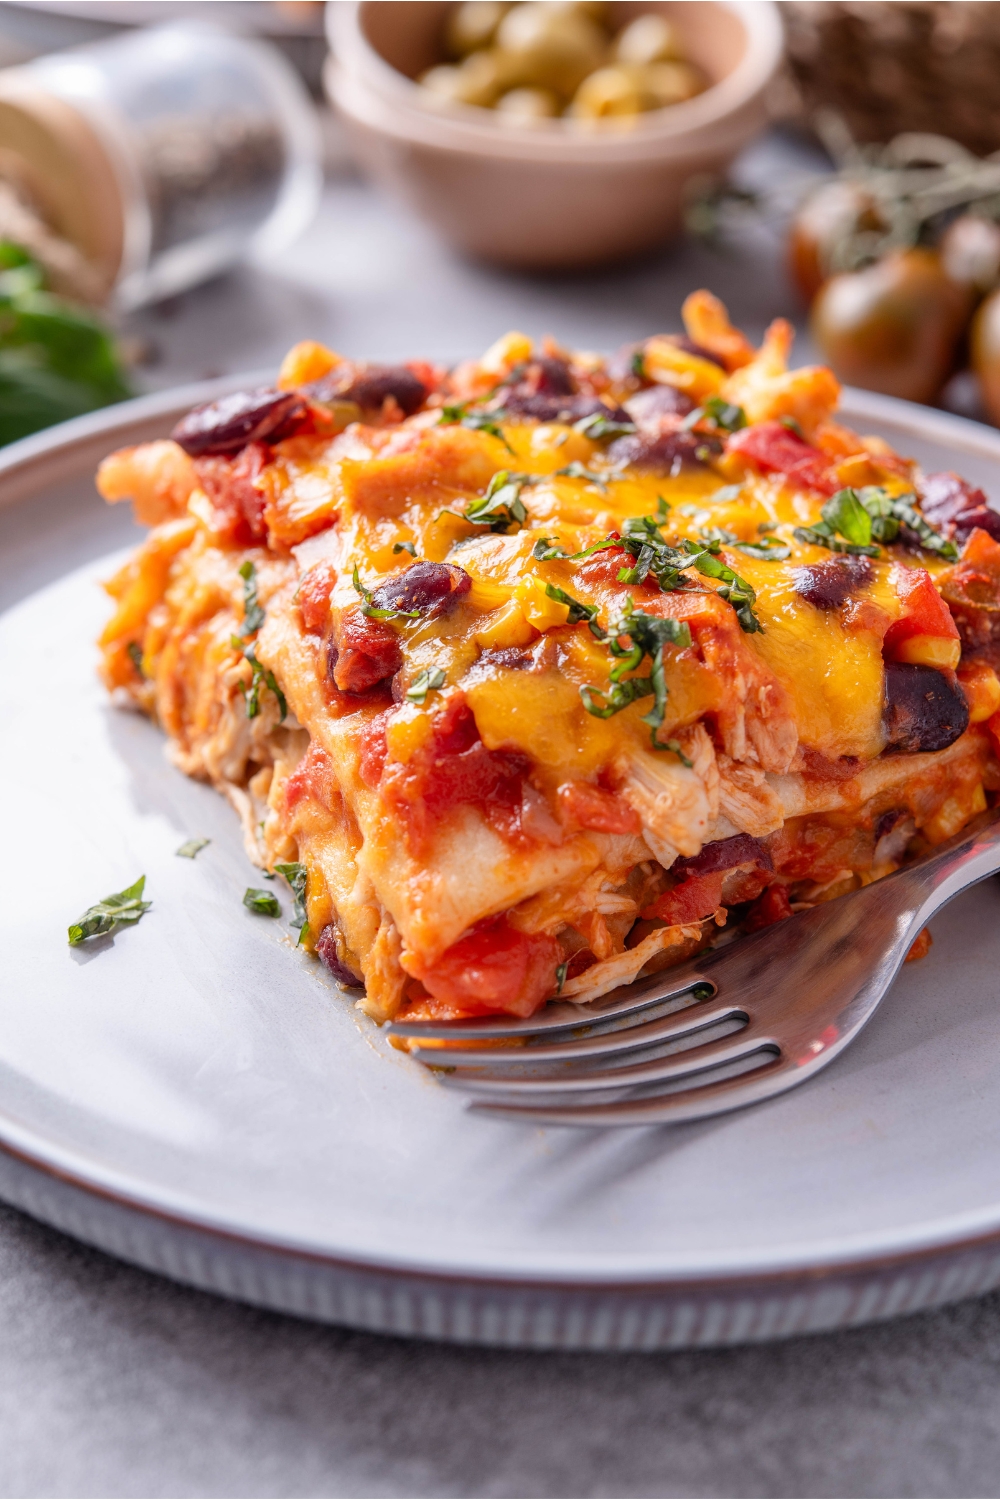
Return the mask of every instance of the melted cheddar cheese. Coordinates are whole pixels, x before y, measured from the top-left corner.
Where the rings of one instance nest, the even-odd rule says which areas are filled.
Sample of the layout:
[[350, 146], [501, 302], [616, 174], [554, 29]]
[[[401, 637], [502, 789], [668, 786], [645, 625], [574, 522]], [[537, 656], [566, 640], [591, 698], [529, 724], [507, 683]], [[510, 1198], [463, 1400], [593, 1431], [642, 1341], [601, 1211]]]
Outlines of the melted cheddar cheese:
[[278, 389], [191, 415], [176, 439], [112, 455], [98, 479], [107, 499], [131, 498], [155, 530], [109, 587], [117, 608], [102, 637], [106, 681], [160, 719], [180, 768], [222, 787], [242, 814], [250, 854], [264, 864], [297, 859], [307, 868], [308, 940], [341, 981], [364, 983], [372, 1015], [460, 1016], [500, 1010], [526, 1015], [556, 991], [587, 1000], [702, 945], [733, 910], [757, 924], [886, 872], [919, 847], [946, 838], [983, 807], [997, 777], [991, 716], [1000, 704], [1000, 681], [982, 661], [964, 694], [955, 676], [962, 641], [939, 591], [958, 550], [930, 527], [852, 543], [828, 519], [844, 493], [914, 520], [920, 477], [913, 464], [834, 423], [837, 384], [825, 369], [787, 371], [788, 329], [779, 323], [755, 352], [706, 293], [685, 305], [690, 340], [656, 337], [624, 364], [542, 348], [515, 334], [449, 375], [424, 365], [372, 371], [310, 344], [291, 352]]

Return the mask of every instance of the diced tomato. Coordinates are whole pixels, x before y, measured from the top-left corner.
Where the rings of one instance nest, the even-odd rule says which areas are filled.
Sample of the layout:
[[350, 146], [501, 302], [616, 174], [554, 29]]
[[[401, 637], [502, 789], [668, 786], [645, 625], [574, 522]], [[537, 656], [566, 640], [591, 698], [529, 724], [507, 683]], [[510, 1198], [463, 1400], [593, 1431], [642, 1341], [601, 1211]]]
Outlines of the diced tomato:
[[285, 788], [285, 800], [289, 812], [306, 796], [326, 807], [330, 806], [335, 785], [332, 761], [329, 757], [314, 741], [288, 778]]
[[746, 931], [756, 931], [778, 923], [793, 915], [786, 885], [776, 883], [771, 885], [753, 902], [744, 924]]
[[438, 388], [443, 381], [447, 372], [444, 367], [435, 365], [425, 361], [414, 359], [405, 362], [405, 366], [424, 386], [428, 393]]
[[563, 955], [557, 940], [544, 934], [528, 934], [510, 926], [504, 916], [483, 920], [442, 955], [437, 962], [417, 974], [432, 999], [429, 1006], [432, 1014], [456, 1017], [506, 1012], [523, 1018], [532, 1015], [556, 989], [556, 969]]
[[386, 728], [389, 717], [394, 710], [390, 707], [372, 717], [361, 733], [360, 775], [365, 784], [370, 787], [376, 787], [381, 779], [387, 754]]
[[560, 812], [568, 826], [615, 834], [636, 833], [641, 830], [641, 821], [637, 813], [619, 796], [598, 786], [580, 781], [570, 781], [559, 786], [557, 796]]
[[727, 451], [739, 453], [751, 459], [766, 472], [781, 472], [795, 483], [831, 495], [841, 488], [838, 477], [832, 472], [829, 457], [778, 421], [764, 421], [745, 428], [731, 435], [727, 441]]
[[474, 717], [460, 694], [451, 694], [443, 713], [437, 716], [431, 738], [405, 763], [387, 762], [384, 789], [400, 815], [411, 851], [418, 851], [429, 837], [433, 824], [459, 805], [478, 805], [489, 824], [508, 839], [522, 836], [520, 820], [524, 780], [531, 768], [530, 758], [517, 750], [489, 750], [480, 740]]
[[671, 925], [698, 922], [711, 915], [720, 906], [724, 871], [713, 871], [708, 873], [690, 875], [672, 888], [658, 896], [651, 906], [641, 912], [643, 919], [660, 919]]
[[349, 693], [362, 693], [396, 672], [402, 664], [402, 653], [396, 633], [385, 622], [365, 616], [358, 606], [334, 613], [328, 650], [328, 673], [337, 689]]
[[328, 620], [330, 594], [336, 581], [337, 574], [330, 561], [319, 562], [302, 577], [296, 596], [305, 632], [315, 635], [322, 635]]
[[423, 779], [422, 798], [427, 809], [433, 816], [441, 817], [453, 806], [471, 803], [481, 804], [487, 811], [492, 806], [510, 813], [521, 805], [521, 782], [531, 768], [529, 758], [516, 751], [490, 751], [478, 740], [474, 745], [457, 754], [436, 756]]
[[200, 485], [208, 497], [214, 512], [214, 527], [227, 540], [238, 545], [247, 545], [264, 540], [268, 532], [264, 519], [265, 496], [255, 487], [255, 482], [271, 459], [271, 450], [263, 443], [251, 442], [234, 457], [212, 456], [195, 459], [194, 464]]
[[939, 593], [927, 571], [921, 568], [908, 568], [897, 564], [892, 568], [892, 580], [903, 610], [902, 617], [890, 625], [883, 642], [883, 654], [886, 660], [908, 662], [942, 668], [957, 667], [960, 655], [959, 632], [947, 604]]

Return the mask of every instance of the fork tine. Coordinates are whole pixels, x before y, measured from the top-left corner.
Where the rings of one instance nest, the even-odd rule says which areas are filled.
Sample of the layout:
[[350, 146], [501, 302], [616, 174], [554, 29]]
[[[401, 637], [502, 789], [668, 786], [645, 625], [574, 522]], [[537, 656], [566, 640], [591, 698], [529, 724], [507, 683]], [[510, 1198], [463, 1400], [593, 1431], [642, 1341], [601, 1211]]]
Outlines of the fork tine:
[[706, 1008], [704, 1001], [662, 1018], [636, 1024], [630, 1027], [579, 1038], [570, 1037], [551, 1043], [530, 1044], [523, 1047], [469, 1049], [417, 1047], [411, 1053], [416, 1059], [431, 1067], [463, 1068], [519, 1065], [599, 1058], [675, 1040], [726, 1020], [748, 1017], [739, 1003], [733, 1001]]
[[715, 983], [701, 972], [701, 965], [693, 963], [620, 988], [590, 1006], [577, 1006], [569, 1002], [551, 1002], [534, 1016], [524, 1020], [514, 1017], [489, 1017], [482, 1020], [466, 1020], [453, 1023], [421, 1021], [392, 1022], [386, 1029], [387, 1036], [412, 1039], [468, 1040], [472, 1038], [511, 1038], [535, 1036], [616, 1022], [640, 1011], [684, 994], [699, 985], [706, 985], [715, 993]]
[[689, 1122], [725, 1113], [766, 1099], [793, 1087], [803, 1078], [802, 1070], [786, 1058], [763, 1053], [760, 1068], [716, 1081], [711, 1081], [666, 1093], [609, 1102], [549, 1104], [472, 1100], [466, 1107], [469, 1113], [515, 1123], [558, 1126], [603, 1128], [610, 1127], [630, 1128]]
[[705, 1071], [740, 1061], [762, 1050], [775, 1055], [781, 1050], [771, 1038], [742, 1034], [733, 1040], [731, 1034], [687, 1050], [680, 1055], [616, 1068], [575, 1071], [566, 1069], [558, 1073], [500, 1078], [484, 1078], [460, 1073], [444, 1075], [441, 1080], [445, 1087], [474, 1094], [491, 1095], [502, 1101], [519, 1095], [574, 1093], [581, 1096], [617, 1089], [624, 1090], [647, 1084], [681, 1080]]

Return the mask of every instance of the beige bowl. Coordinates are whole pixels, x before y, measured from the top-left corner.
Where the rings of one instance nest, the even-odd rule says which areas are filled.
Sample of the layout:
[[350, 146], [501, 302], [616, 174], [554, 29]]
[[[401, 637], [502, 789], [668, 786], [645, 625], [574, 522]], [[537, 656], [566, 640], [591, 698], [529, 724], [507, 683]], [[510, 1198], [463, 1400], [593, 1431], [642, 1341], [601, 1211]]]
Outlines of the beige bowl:
[[615, 3], [621, 24], [649, 9], [665, 12], [681, 34], [687, 55], [713, 79], [712, 87], [691, 100], [641, 116], [632, 129], [582, 128], [565, 120], [543, 121], [529, 127], [502, 126], [491, 111], [439, 101], [412, 80], [439, 59], [438, 40], [447, 4], [417, 0], [339, 0], [326, 8], [332, 53], [324, 76], [328, 95], [344, 121], [361, 162], [379, 182], [411, 206], [453, 244], [476, 257], [524, 268], [568, 268], [599, 264], [643, 251], [670, 238], [679, 229], [684, 187], [694, 175], [721, 170], [767, 122], [764, 94], [782, 56], [782, 29], [776, 5], [769, 0], [690, 0], [686, 3]]

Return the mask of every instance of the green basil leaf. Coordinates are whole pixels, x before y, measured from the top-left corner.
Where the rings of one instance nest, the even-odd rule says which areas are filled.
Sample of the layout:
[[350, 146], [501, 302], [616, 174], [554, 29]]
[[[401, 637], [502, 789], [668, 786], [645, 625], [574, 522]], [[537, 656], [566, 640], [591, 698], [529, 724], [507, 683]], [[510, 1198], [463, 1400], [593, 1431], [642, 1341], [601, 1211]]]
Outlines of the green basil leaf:
[[871, 543], [872, 533], [872, 517], [853, 488], [848, 487], [840, 490], [823, 505], [821, 512], [824, 521], [847, 541], [856, 545], [867, 545]]
[[136, 923], [151, 906], [151, 902], [142, 900], [146, 877], [143, 875], [129, 887], [119, 893], [113, 893], [87, 909], [81, 917], [68, 927], [68, 938], [70, 945], [75, 946], [92, 937], [104, 935], [111, 932], [119, 925], [130, 925]]
[[854, 544], [840, 540], [817, 526], [808, 528], [796, 527], [793, 532], [795, 539], [803, 544], [823, 547], [831, 551], [847, 555], [859, 555], [878, 558], [881, 554], [881, 549], [875, 545]]
[[438, 690], [444, 686], [446, 681], [446, 674], [444, 670], [438, 667], [421, 669], [405, 696], [408, 701], [421, 705], [425, 703], [428, 692]]
[[202, 849], [210, 844], [211, 840], [203, 837], [194, 837], [185, 841], [175, 852], [176, 856], [194, 859]]
[[242, 635], [246, 638], [257, 633], [264, 623], [265, 613], [258, 601], [257, 593], [258, 585], [255, 566], [252, 561], [246, 559], [239, 569], [239, 576], [244, 580], [244, 618]]
[[307, 867], [299, 862], [277, 863], [273, 869], [284, 878], [292, 891], [294, 899], [293, 914], [290, 925], [299, 929], [298, 943], [301, 944], [308, 932], [306, 903], [307, 891]]
[[633, 434], [638, 430], [632, 421], [623, 422], [614, 418], [610, 411], [606, 414], [597, 412], [572, 423], [574, 430], [594, 441], [598, 441], [619, 436]]
[[254, 913], [277, 918], [281, 913], [281, 907], [276, 897], [269, 891], [258, 888], [247, 888], [243, 897], [243, 904], [249, 910]]
[[287, 701], [272, 671], [264, 667], [255, 656], [255, 643], [243, 641], [239, 636], [232, 636], [231, 645], [250, 663], [252, 670], [250, 685], [241, 685], [246, 707], [247, 718], [257, 717], [260, 711], [260, 692], [262, 686], [266, 686], [276, 698], [279, 708], [279, 721], [283, 722], [287, 716]]
[[568, 607], [569, 611], [567, 623], [574, 624], [583, 621], [593, 621], [597, 616], [599, 611], [597, 606], [584, 604], [577, 600], [560, 588], [550, 583], [545, 583], [545, 592], [548, 597]]

